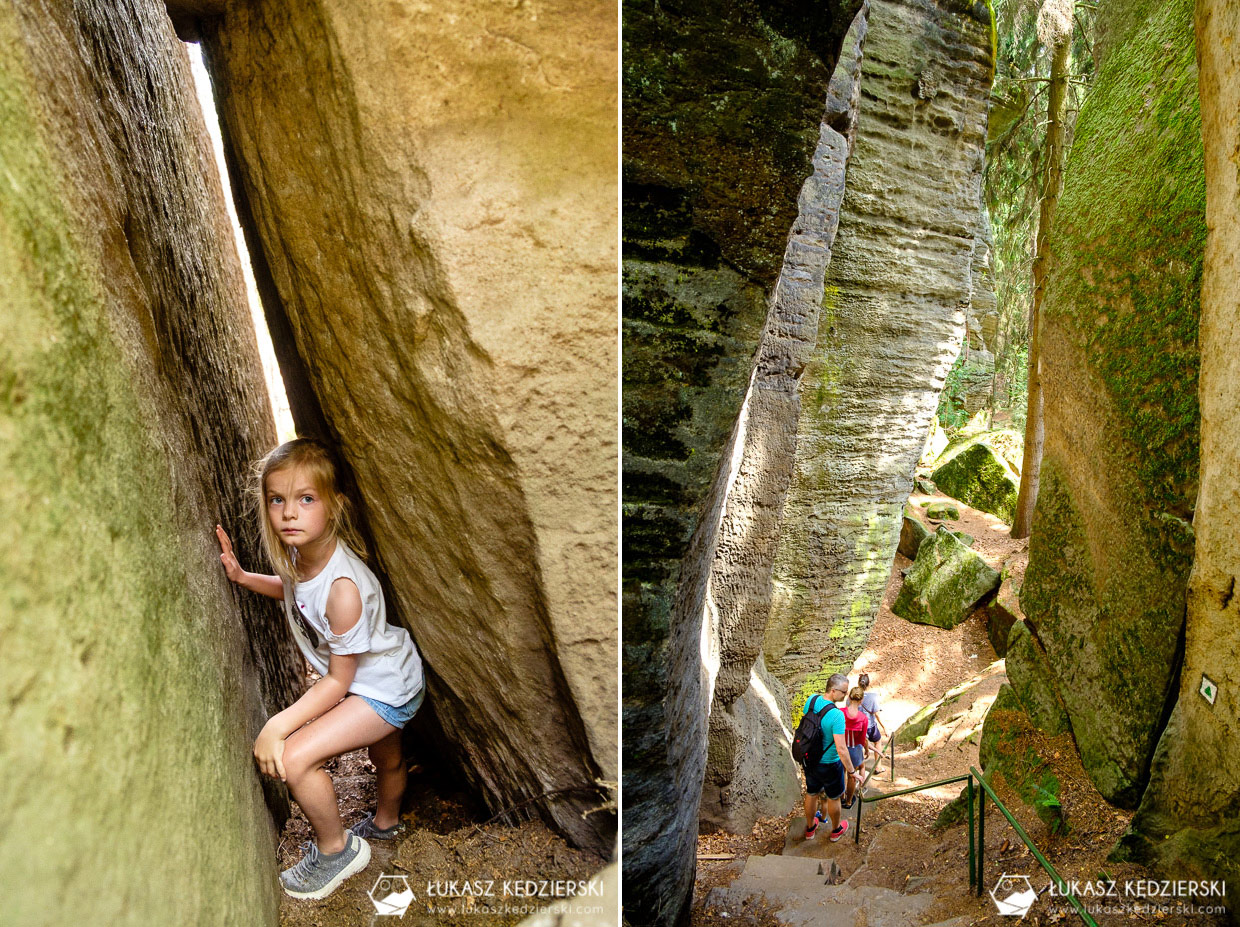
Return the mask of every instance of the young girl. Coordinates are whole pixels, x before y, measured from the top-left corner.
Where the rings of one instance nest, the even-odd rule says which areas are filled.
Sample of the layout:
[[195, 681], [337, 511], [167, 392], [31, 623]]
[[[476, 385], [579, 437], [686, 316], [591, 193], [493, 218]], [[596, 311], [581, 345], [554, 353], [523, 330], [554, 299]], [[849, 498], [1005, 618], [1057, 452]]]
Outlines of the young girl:
[[[252, 748], [261, 772], [284, 780], [312, 826], [317, 840], [305, 844], [303, 860], [280, 875], [285, 892], [297, 898], [321, 899], [369, 863], [370, 847], [365, 838], [392, 839], [399, 830], [399, 809], [406, 778], [399, 732], [421, 706], [424, 682], [420, 656], [407, 630], [387, 624], [383, 595], [377, 579], [357, 555], [362, 549], [352, 525], [348, 499], [342, 494], [333, 460], [325, 446], [315, 440], [300, 438], [281, 445], [263, 458], [259, 480], [261, 537], [277, 575], [254, 574], [241, 569], [224, 528], [215, 526], [228, 579], [254, 592], [283, 600], [293, 635], [302, 653], [321, 678], [293, 704], [269, 719]], [[344, 831], [331, 778], [322, 767], [325, 760], [367, 745], [377, 778], [376, 811]]]
[[[862, 711], [866, 713], [869, 720], [869, 728], [867, 733], [866, 746], [867, 753], [872, 755], [876, 760], [881, 761], [881, 754], [878, 745], [887, 734], [886, 729], [878, 715], [879, 705], [878, 698], [875, 693], [867, 691], [870, 684], [870, 676], [864, 673], [859, 676], [858, 683], [864, 693], [861, 705]], [[872, 769], [877, 773], [881, 767], [878, 761]]]

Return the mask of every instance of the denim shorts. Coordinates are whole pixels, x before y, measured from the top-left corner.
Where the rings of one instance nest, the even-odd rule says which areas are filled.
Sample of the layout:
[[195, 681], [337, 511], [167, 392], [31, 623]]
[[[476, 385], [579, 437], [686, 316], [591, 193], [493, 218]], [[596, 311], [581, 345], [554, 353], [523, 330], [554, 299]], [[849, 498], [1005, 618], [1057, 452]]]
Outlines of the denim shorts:
[[414, 716], [422, 704], [425, 691], [424, 687], [402, 706], [394, 706], [363, 695], [359, 696], [375, 710], [384, 721], [399, 729], [404, 727]]

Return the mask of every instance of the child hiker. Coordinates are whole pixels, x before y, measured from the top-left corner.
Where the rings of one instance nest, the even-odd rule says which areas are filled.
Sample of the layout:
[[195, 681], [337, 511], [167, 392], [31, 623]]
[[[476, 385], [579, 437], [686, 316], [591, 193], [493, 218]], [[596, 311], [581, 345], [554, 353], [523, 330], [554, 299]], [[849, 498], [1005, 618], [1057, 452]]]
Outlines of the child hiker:
[[[383, 595], [377, 579], [358, 556], [363, 550], [352, 524], [348, 499], [341, 493], [337, 470], [325, 445], [301, 437], [278, 447], [263, 458], [259, 480], [261, 537], [277, 575], [252, 574], [241, 569], [224, 528], [215, 526], [227, 578], [254, 592], [281, 599], [300, 652], [322, 677], [292, 705], [270, 718], [256, 740], [252, 751], [262, 773], [284, 780], [314, 830], [315, 840], [304, 845], [303, 859], [280, 875], [284, 891], [295, 898], [323, 899], [351, 875], [365, 868], [371, 855], [367, 839], [391, 839], [398, 833], [400, 800], [407, 780], [399, 733], [420, 707], [425, 689], [420, 656], [407, 630], [387, 624]], [[376, 811], [344, 830], [331, 778], [322, 767], [326, 760], [367, 745], [377, 775]]]

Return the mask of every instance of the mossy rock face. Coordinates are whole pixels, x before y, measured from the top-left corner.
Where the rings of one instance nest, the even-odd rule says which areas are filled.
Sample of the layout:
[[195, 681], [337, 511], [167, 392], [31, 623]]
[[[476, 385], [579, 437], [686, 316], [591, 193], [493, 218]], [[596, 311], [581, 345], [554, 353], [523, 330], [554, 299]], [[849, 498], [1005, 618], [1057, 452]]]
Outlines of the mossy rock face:
[[932, 495], [938, 492], [938, 488], [934, 482], [927, 478], [917, 478], [915, 481], [915, 488], [917, 492], [928, 495]]
[[934, 470], [932, 477], [940, 491], [962, 501], [975, 508], [997, 516], [1009, 524], [1013, 520], [1020, 479], [997, 451], [988, 445], [983, 437], [974, 440], [955, 451]]
[[1049, 734], [1054, 735], [1067, 731], [1070, 727], [1068, 715], [1059, 696], [1055, 678], [1044, 652], [1033, 636], [1026, 622], [1016, 619], [1010, 630], [1006, 647], [1006, 663], [1009, 680], [1022, 706], [1035, 726]]
[[1002, 574], [1000, 587], [995, 597], [985, 608], [988, 638], [998, 657], [1004, 657], [1008, 651], [1008, 638], [1013, 626], [1019, 619], [1019, 607], [1014, 588], [1006, 571]]
[[996, 774], [1000, 775], [1011, 789], [1024, 801], [1053, 832], [1064, 833], [1068, 826], [1059, 802], [1060, 784], [1050, 767], [1027, 742], [1027, 735], [1032, 734], [1034, 727], [1027, 715], [1022, 711], [1019, 697], [1010, 685], [1003, 685], [984, 720], [979, 751], [979, 764], [987, 781], [992, 781]]
[[988, 566], [982, 558], [963, 544], [944, 527], [940, 527], [933, 536], [923, 542], [913, 565], [909, 570], [892, 610], [896, 615], [917, 623], [934, 625], [949, 630], [964, 620], [984, 597], [999, 586], [1000, 574]]
[[1187, 529], [1199, 490], [1198, 335], [1206, 229], [1206, 198], [1193, 8], [1191, 0], [1114, 0], [1099, 8], [1099, 70], [1078, 119], [1051, 241], [1055, 270], [1048, 285], [1042, 324], [1046, 441], [1026, 579], [1020, 593], [1022, 609], [1036, 630], [1062, 692], [1083, 694], [1067, 705], [1083, 767], [1106, 800], [1130, 809], [1139, 802], [1166, 711], [1163, 694], [1173, 691], [1195, 543]]
[[934, 502], [926, 506], [926, 513], [928, 518], [939, 520], [958, 520], [960, 516], [959, 508], [951, 503], [939, 502]]
[[944, 699], [940, 699], [921, 709], [912, 716], [894, 734], [897, 744], [915, 745], [919, 738], [923, 737], [928, 733], [945, 701]]
[[915, 560], [922, 543], [931, 533], [920, 520], [906, 513], [903, 518], [898, 548], [898, 552], [911, 560]]

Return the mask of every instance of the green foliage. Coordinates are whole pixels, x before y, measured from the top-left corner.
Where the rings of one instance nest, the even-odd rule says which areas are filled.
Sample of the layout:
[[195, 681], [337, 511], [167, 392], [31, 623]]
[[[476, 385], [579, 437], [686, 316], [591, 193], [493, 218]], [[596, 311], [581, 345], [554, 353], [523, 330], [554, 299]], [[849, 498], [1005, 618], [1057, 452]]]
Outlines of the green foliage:
[[949, 434], [965, 424], [969, 417], [964, 404], [966, 391], [962, 373], [965, 365], [964, 352], [962, 352], [950, 370], [940, 397], [939, 405], [936, 413], [942, 429]]
[[[1012, 421], [1023, 427], [1025, 416], [1033, 251], [1043, 184], [1045, 136], [1044, 126], [1050, 54], [1037, 40], [1037, 0], [996, 0], [995, 9], [999, 40], [984, 179], [984, 193], [993, 224], [994, 253], [993, 265], [1000, 320], [996, 360], [994, 410], [1011, 413]], [[1094, 7], [1080, 2], [1074, 10], [1075, 25], [1068, 63], [1072, 81], [1069, 87], [1066, 150], [1070, 151], [1076, 116], [1093, 79], [1096, 65], [1093, 51]]]

